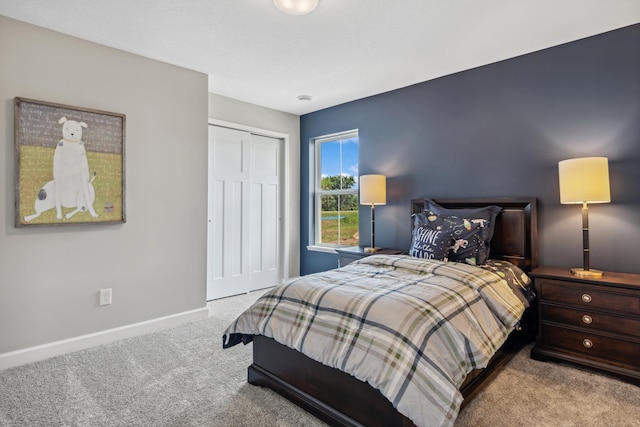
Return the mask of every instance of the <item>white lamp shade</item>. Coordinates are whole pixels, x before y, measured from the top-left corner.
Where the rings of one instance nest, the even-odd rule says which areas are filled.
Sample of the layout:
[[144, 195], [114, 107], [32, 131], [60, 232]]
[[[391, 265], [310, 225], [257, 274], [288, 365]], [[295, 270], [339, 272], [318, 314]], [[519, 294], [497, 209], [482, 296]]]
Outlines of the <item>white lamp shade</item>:
[[560, 199], [562, 204], [595, 203], [606, 203], [610, 202], [610, 192], [608, 166], [608, 159], [605, 157], [589, 157], [585, 158], [579, 158], [560, 161], [558, 165], [559, 171]]
[[302, 15], [310, 13], [316, 8], [318, 4], [318, 0], [273, 0], [274, 5], [281, 11], [287, 14], [294, 15]]
[[362, 204], [386, 205], [386, 177], [383, 175], [362, 175], [359, 179], [360, 197], [359, 202]]

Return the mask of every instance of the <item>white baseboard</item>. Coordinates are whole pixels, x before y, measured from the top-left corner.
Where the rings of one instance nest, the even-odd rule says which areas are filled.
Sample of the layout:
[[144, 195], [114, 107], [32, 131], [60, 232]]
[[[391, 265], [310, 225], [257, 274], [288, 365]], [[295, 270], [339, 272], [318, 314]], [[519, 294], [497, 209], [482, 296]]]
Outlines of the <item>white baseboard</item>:
[[0, 354], [0, 370], [33, 362], [108, 343], [168, 328], [184, 322], [202, 319], [208, 317], [208, 307], [201, 308], [124, 326], [54, 342]]

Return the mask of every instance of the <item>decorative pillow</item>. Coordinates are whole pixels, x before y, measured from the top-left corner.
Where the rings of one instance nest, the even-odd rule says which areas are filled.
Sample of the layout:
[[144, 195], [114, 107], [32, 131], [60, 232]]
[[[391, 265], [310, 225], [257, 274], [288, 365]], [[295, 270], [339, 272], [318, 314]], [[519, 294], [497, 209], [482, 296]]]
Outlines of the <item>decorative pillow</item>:
[[479, 220], [486, 220], [480, 225], [479, 237], [482, 241], [484, 248], [480, 251], [479, 256], [476, 260], [476, 264], [480, 265], [485, 263], [489, 256], [490, 244], [491, 239], [494, 233], [495, 223], [496, 216], [503, 210], [500, 206], [492, 205], [479, 208], [444, 208], [431, 199], [424, 199], [424, 211], [440, 215], [462, 218], [466, 218], [475, 223], [479, 223]]
[[482, 235], [487, 221], [483, 219], [470, 219], [460, 218], [453, 216], [443, 217], [450, 225], [452, 231], [453, 243], [448, 256], [449, 261], [464, 262], [473, 265], [479, 265], [484, 263], [488, 259], [489, 249], [485, 242]]
[[488, 259], [489, 249], [483, 237], [488, 221], [483, 219], [468, 219], [451, 216], [439, 215], [432, 212], [428, 213], [414, 214], [414, 230], [427, 222], [433, 230], [449, 231], [452, 239], [448, 254], [445, 258], [449, 261], [464, 262], [473, 265], [479, 265], [484, 263]]
[[450, 249], [452, 244], [452, 231], [448, 224], [444, 226], [437, 216], [428, 216], [422, 213], [414, 214], [414, 225], [411, 246], [409, 253], [411, 256], [428, 259], [433, 259], [446, 261]]

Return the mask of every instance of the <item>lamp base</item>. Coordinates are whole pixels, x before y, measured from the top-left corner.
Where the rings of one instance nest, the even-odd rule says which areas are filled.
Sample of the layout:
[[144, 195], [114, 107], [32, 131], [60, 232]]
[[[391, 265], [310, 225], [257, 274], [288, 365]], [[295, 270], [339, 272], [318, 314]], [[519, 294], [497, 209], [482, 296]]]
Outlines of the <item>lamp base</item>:
[[578, 277], [593, 278], [599, 278], [603, 276], [603, 272], [599, 270], [596, 270], [592, 269], [586, 270], [582, 268], [573, 268], [570, 270], [572, 274], [578, 276]]
[[363, 249], [365, 253], [374, 253], [380, 250], [382, 248], [378, 247], [364, 247]]

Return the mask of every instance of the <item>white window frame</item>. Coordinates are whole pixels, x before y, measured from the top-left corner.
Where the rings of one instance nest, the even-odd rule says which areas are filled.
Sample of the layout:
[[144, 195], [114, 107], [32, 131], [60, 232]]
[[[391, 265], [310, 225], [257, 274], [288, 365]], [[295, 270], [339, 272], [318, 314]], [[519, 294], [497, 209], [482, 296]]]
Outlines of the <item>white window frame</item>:
[[[325, 243], [321, 243], [321, 217], [322, 213], [321, 208], [321, 197], [327, 195], [355, 195], [357, 199], [359, 196], [359, 187], [343, 190], [322, 190], [320, 187], [322, 178], [321, 175], [322, 170], [321, 161], [320, 148], [322, 144], [356, 137], [359, 138], [359, 133], [357, 129], [347, 131], [319, 137], [313, 140], [313, 147], [315, 160], [314, 165], [313, 199], [314, 203], [312, 207], [314, 220], [311, 225], [313, 229], [310, 234], [314, 239], [314, 243], [306, 248], [310, 250], [324, 252], [335, 253], [335, 248], [341, 248], [350, 247], [353, 245], [340, 245]], [[342, 168], [342, 159], [340, 159], [340, 164]]]

